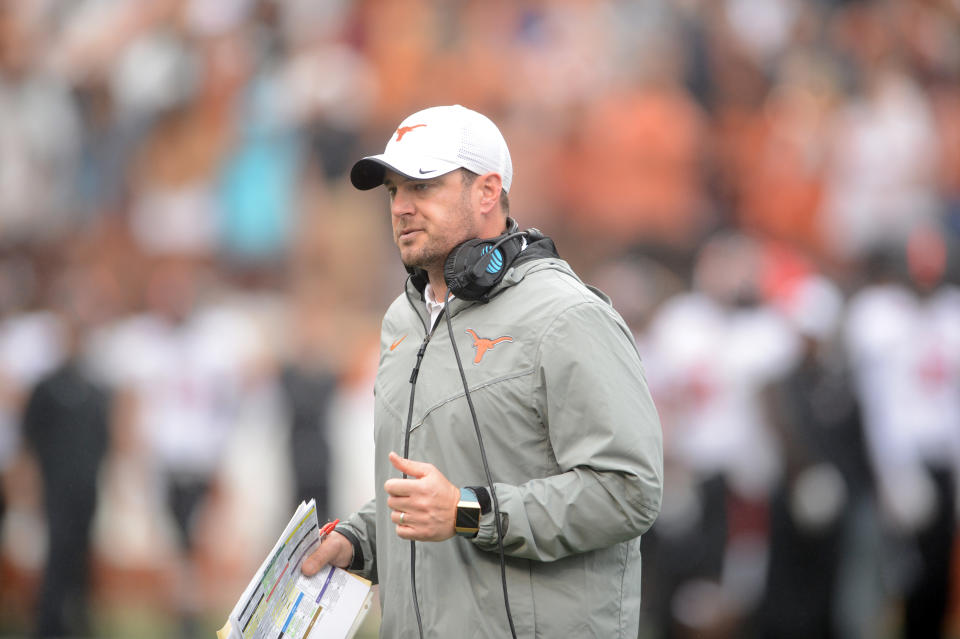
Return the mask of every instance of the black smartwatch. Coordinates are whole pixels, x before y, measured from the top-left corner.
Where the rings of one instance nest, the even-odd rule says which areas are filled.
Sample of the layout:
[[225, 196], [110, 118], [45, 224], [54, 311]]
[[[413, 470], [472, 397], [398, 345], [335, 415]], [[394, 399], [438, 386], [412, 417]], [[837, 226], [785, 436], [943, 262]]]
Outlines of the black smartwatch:
[[472, 538], [478, 534], [479, 530], [479, 523], [481, 512], [481, 504], [475, 491], [470, 488], [462, 487], [460, 490], [460, 499], [457, 504], [455, 527], [456, 535]]

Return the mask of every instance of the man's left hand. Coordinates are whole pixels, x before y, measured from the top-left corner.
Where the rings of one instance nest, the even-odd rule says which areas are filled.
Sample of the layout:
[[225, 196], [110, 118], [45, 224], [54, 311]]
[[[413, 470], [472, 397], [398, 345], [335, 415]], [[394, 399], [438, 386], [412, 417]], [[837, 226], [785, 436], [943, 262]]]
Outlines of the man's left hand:
[[391, 451], [389, 458], [394, 467], [409, 476], [405, 479], [393, 478], [386, 481], [384, 487], [388, 495], [387, 504], [391, 511], [391, 519], [396, 525], [396, 533], [400, 538], [421, 541], [441, 541], [454, 537], [457, 504], [460, 497], [460, 489], [454, 485], [432, 464], [405, 459]]

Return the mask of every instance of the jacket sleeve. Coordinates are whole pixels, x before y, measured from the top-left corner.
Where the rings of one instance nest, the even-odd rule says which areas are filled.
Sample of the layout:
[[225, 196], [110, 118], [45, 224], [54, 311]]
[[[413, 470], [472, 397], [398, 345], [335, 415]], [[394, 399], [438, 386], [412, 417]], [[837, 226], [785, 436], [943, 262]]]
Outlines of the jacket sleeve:
[[[639, 536], [650, 527], [659, 512], [663, 481], [662, 432], [632, 336], [612, 309], [599, 303], [585, 302], [560, 313], [542, 335], [532, 393], [534, 405], [549, 435], [557, 467], [556, 475], [533, 479], [520, 485], [494, 484], [505, 530], [504, 550], [510, 556], [549, 561], [609, 546]], [[483, 516], [475, 544], [486, 550], [496, 550], [496, 528], [492, 514]]]
[[371, 499], [343, 522], [338, 525], [336, 530], [344, 535], [352, 544], [354, 548], [353, 563], [349, 566], [349, 570], [369, 580], [374, 583], [378, 583], [376, 547], [376, 499]]

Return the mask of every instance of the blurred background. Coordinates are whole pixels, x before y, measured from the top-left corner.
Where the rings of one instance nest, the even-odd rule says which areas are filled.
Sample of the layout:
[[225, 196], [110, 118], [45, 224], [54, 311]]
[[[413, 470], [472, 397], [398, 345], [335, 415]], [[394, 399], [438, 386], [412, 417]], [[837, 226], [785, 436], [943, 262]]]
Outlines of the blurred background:
[[[522, 227], [539, 226], [584, 279], [606, 290], [635, 333], [663, 424], [667, 476], [662, 515], [644, 541], [643, 637], [960, 637], [956, 516], [960, 498], [960, 293], [956, 252], [960, 231], [960, 0], [0, 0], [0, 619], [0, 637], [200, 637], [218, 629], [300, 499], [316, 498], [321, 520], [347, 514], [372, 495], [372, 381], [378, 357], [379, 318], [406, 276], [393, 248], [385, 194], [355, 192], [346, 174], [359, 156], [380, 152], [401, 118], [428, 105], [460, 103], [489, 115], [504, 131], [516, 169], [510, 209]], [[374, 612], [361, 636], [377, 636]]]

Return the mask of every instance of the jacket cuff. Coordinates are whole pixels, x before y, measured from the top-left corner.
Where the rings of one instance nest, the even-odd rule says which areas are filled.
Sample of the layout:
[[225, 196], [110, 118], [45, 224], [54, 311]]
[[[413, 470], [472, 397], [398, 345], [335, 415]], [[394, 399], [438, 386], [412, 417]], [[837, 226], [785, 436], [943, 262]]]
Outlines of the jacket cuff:
[[[481, 513], [478, 534], [470, 540], [478, 547], [487, 550], [495, 550], [497, 546], [498, 532], [493, 510], [492, 499], [488, 487], [484, 486], [474, 486], [469, 488], [475, 492], [481, 507]], [[502, 508], [503, 504], [502, 497], [499, 504], [501, 508], [500, 512], [501, 530], [504, 539], [508, 536], [509, 516]]]
[[353, 548], [353, 557], [351, 563], [347, 569], [354, 572], [363, 570], [364, 562], [363, 552], [359, 540], [353, 532], [346, 528], [338, 527], [334, 530], [344, 536], [351, 544]]

